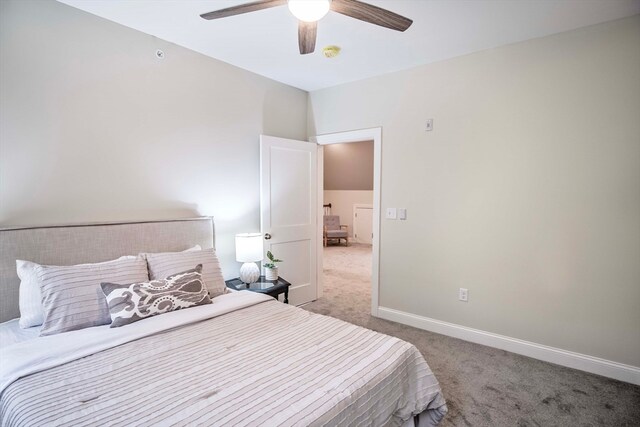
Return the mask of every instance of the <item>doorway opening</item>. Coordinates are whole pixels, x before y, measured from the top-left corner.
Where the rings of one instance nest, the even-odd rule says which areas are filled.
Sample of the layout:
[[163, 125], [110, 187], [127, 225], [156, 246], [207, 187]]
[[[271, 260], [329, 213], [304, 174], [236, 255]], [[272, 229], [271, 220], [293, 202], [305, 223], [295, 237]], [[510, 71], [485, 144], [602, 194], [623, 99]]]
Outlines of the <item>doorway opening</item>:
[[363, 307], [360, 311], [366, 313], [369, 299], [371, 315], [377, 316], [378, 297], [379, 232], [380, 226], [380, 172], [381, 128], [368, 129], [317, 136], [315, 141], [319, 144], [318, 159], [318, 194], [319, 220], [318, 273], [318, 297], [348, 299]]
[[323, 146], [323, 205], [324, 209], [323, 222], [323, 297], [329, 301], [346, 302], [354, 312], [369, 314], [371, 290], [371, 270], [373, 231], [373, 140], [348, 143], [337, 143]]

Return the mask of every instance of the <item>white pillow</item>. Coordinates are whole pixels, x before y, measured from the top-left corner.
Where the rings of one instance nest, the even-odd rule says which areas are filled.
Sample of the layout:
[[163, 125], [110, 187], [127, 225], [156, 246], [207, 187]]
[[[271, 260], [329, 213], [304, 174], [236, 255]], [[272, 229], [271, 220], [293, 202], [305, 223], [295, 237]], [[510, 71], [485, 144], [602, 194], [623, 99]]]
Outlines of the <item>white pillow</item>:
[[[19, 289], [19, 307], [20, 313], [19, 326], [24, 329], [42, 325], [44, 321], [44, 312], [42, 302], [42, 297], [39, 283], [36, 276], [36, 267], [41, 265], [28, 261], [20, 260], [16, 261], [17, 274], [21, 281]], [[200, 245], [196, 245], [183, 252], [189, 252], [198, 251], [202, 249]]]
[[17, 260], [16, 262], [17, 274], [21, 281], [19, 289], [19, 307], [20, 313], [19, 326], [24, 329], [42, 325], [44, 318], [41, 293], [36, 274], [36, 268], [40, 265], [29, 261]]

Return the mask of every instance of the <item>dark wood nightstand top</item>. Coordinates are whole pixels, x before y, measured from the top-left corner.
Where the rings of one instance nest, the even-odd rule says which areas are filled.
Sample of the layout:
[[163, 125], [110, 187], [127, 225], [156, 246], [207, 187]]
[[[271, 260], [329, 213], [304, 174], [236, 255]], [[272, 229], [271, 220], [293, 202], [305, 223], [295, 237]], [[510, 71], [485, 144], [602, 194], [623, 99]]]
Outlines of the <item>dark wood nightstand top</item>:
[[284, 293], [284, 302], [288, 304], [288, 289], [291, 284], [279, 276], [277, 280], [266, 280], [264, 276], [260, 276], [257, 282], [248, 285], [244, 283], [238, 278], [236, 278], [225, 281], [227, 287], [234, 290], [248, 290], [253, 292], [264, 293], [269, 295], [277, 299], [279, 295]]

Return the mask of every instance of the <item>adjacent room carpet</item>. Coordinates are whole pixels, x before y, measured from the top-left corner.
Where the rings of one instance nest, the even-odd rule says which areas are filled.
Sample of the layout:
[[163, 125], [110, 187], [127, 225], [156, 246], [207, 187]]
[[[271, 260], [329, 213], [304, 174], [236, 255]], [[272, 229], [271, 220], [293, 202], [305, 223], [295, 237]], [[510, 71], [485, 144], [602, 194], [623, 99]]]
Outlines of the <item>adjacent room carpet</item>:
[[324, 249], [324, 297], [302, 307], [307, 310], [335, 317], [383, 333], [401, 338], [414, 344], [421, 352], [439, 380], [450, 411], [441, 425], [450, 426], [640, 426], [640, 387], [576, 370], [540, 361], [523, 356], [437, 334], [370, 316], [370, 290], [371, 246], [354, 244], [350, 247], [330, 246]]

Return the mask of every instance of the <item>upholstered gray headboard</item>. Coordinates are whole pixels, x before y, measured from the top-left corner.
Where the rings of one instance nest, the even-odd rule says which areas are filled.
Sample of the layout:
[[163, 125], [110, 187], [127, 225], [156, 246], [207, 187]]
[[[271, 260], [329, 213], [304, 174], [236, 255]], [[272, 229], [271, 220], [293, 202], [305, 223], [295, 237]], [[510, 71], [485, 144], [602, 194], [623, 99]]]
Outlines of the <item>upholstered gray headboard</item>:
[[133, 255], [143, 252], [157, 252], [180, 251], [198, 244], [204, 248], [215, 248], [215, 239], [213, 218], [208, 217], [186, 219], [88, 224], [79, 224], [59, 226], [51, 226], [0, 228], [0, 322], [19, 317], [18, 299], [19, 281], [16, 271], [15, 261], [19, 259], [32, 261], [40, 264], [57, 265], [69, 265], [110, 260], [125, 255]]

